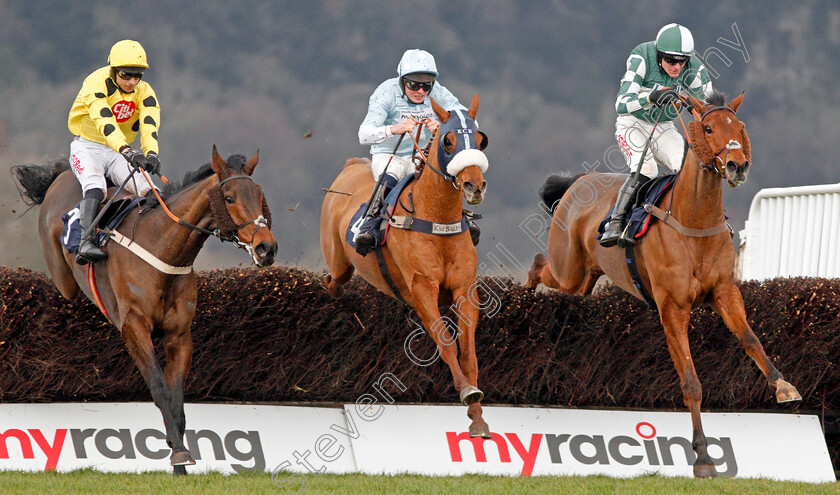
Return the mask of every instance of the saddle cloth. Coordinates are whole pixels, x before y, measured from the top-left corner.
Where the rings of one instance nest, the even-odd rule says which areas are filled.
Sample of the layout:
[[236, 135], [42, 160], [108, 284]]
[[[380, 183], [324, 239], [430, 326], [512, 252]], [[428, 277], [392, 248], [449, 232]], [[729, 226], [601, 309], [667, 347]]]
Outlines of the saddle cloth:
[[[637, 197], [632, 210], [629, 216], [629, 235], [636, 239], [642, 238], [647, 231], [651, 220], [651, 214], [642, 207], [646, 202], [657, 206], [661, 198], [672, 186], [678, 174], [671, 174], [660, 177], [654, 179], [644, 186]], [[612, 217], [614, 205], [599, 226], [598, 231], [599, 232], [598, 239], [600, 239]], [[642, 198], [641, 202], [638, 198]]]
[[[97, 227], [107, 226], [108, 229], [115, 230], [133, 208], [140, 206], [145, 203], [146, 198], [123, 198], [125, 199], [117, 200], [110, 204], [100, 220]], [[62, 215], [63, 226], [62, 230], [61, 239], [62, 245], [71, 253], [77, 253], [81, 240], [81, 229], [79, 220], [80, 212], [78, 203], [74, 208]], [[101, 245], [103, 241], [108, 235], [104, 232], [98, 232], [97, 242]]]
[[[364, 220], [364, 214], [368, 206], [368, 202], [363, 202], [352, 218], [345, 236], [345, 240], [352, 248], [356, 247], [354, 240], [355, 233], [359, 230]], [[384, 209], [389, 215], [393, 213], [395, 206], [399, 199], [400, 194], [408, 184], [414, 180], [414, 175], [412, 174], [401, 180], [389, 193], [385, 199], [385, 204]], [[388, 222], [380, 222], [379, 228], [374, 231], [374, 235], [377, 241], [377, 245], [383, 245], [386, 243], [389, 226]]]

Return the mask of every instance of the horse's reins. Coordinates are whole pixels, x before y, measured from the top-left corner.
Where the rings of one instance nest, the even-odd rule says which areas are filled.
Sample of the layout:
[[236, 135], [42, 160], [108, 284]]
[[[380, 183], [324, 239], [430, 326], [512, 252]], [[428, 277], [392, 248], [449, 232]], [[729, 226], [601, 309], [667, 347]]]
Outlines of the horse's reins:
[[[646, 202], [643, 206], [646, 211], [673, 228], [685, 237], [706, 237], [732, 230], [725, 221], [719, 225], [703, 229], [695, 229], [685, 227], [671, 215], [671, 209], [675, 195], [672, 193], [669, 200], [668, 210], [663, 210], [652, 204]], [[681, 124], [684, 130], [685, 137], [700, 166], [701, 170], [714, 173], [721, 178], [725, 178], [725, 174], [717, 167], [716, 160], [707, 165], [700, 159], [691, 143], [690, 135], [676, 105], [672, 100], [671, 105], [676, 111]], [[694, 107], [684, 97], [680, 96], [681, 101], [689, 107], [696, 120], [701, 123], [703, 119], [710, 113], [717, 110], [725, 109], [735, 113], [729, 106], [717, 106], [710, 109], [700, 115]], [[728, 154], [729, 150], [741, 148], [741, 144], [732, 140], [715, 154], [715, 158], [720, 159], [719, 155], [725, 148]], [[681, 169], [678, 175], [683, 171]]]
[[[193, 229], [207, 235], [213, 236], [219, 239], [223, 242], [232, 242], [236, 244], [241, 248], [246, 249], [248, 245], [240, 241], [237, 234], [243, 228], [252, 224], [256, 225], [255, 235], [259, 229], [268, 226], [267, 221], [262, 214], [254, 219], [235, 226], [235, 230], [233, 234], [229, 236], [222, 235], [220, 227], [211, 231], [185, 221], [181, 219], [170, 211], [152, 183], [145, 170], [142, 170], [143, 176], [152, 186], [152, 190], [167, 215], [174, 221], [180, 225]], [[249, 175], [234, 175], [219, 181], [216, 187], [221, 189], [222, 185], [231, 180], [238, 179], [248, 179], [254, 181]]]

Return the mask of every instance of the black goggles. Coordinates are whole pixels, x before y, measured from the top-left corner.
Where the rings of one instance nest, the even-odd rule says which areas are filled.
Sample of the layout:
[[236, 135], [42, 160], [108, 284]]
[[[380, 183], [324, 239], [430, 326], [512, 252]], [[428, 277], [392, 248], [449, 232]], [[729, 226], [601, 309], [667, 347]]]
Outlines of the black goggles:
[[143, 74], [142, 73], [138, 73], [130, 72], [122, 70], [118, 70], [117, 75], [121, 78], [125, 80], [135, 79], [139, 80], [142, 79]]
[[418, 91], [422, 88], [426, 93], [430, 92], [434, 82], [419, 82], [411, 80], [406, 78], [404, 81], [406, 88], [412, 91]]
[[662, 60], [670, 65], [684, 65], [688, 62], [689, 58], [687, 57], [676, 57], [672, 56], [664, 55]]

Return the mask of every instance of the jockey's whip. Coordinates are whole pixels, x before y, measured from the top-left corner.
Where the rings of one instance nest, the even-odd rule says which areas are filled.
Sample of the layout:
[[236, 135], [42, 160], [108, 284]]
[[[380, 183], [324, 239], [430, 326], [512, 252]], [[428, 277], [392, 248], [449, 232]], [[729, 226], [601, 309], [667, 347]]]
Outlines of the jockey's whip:
[[637, 179], [640, 174], [641, 168], [643, 163], [645, 159], [646, 153], [648, 152], [655, 130], [663, 115], [668, 105], [662, 105], [658, 116], [655, 122], [651, 131], [650, 135], [647, 140], [635, 171]]
[[400, 135], [400, 136], [383, 172], [380, 176], [374, 188], [371, 196], [369, 200], [363, 217], [369, 216], [371, 211], [373, 201], [376, 196], [381, 189], [383, 180], [386, 174], [391, 162], [394, 157], [396, 152], [406, 134], [404, 133]]
[[89, 237], [91, 233], [96, 227], [96, 226], [103, 216], [108, 207], [113, 203], [115, 199], [122, 189], [126, 186], [127, 182], [133, 178], [133, 173], [128, 175], [128, 176], [125, 180], [108, 200], [95, 217], [93, 221], [88, 228], [82, 234], [82, 239], [85, 239]]

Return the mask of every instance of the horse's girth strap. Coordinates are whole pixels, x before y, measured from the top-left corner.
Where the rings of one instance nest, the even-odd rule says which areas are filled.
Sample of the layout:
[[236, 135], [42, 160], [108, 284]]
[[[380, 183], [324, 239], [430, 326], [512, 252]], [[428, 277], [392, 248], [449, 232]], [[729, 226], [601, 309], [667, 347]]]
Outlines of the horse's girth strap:
[[726, 232], [732, 233], [731, 228], [726, 221], [715, 226], [703, 229], [696, 229], [685, 227], [670, 214], [654, 205], [646, 203], [643, 208], [649, 213], [677, 231], [679, 234], [689, 237], [708, 237], [720, 234]]
[[132, 240], [127, 238], [115, 230], [110, 232], [110, 235], [113, 240], [127, 249], [159, 271], [171, 275], [184, 275], [192, 272], [192, 266], [179, 267], [167, 264], [156, 257]]

